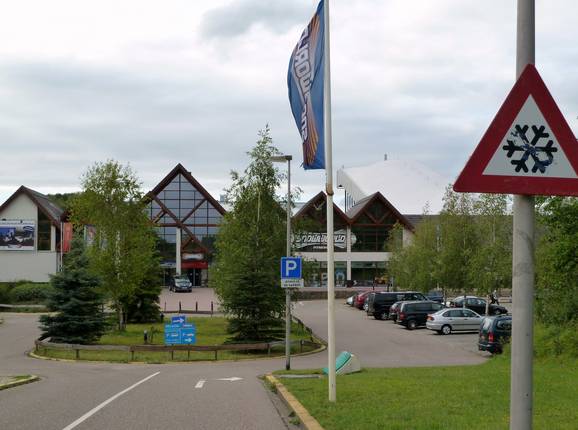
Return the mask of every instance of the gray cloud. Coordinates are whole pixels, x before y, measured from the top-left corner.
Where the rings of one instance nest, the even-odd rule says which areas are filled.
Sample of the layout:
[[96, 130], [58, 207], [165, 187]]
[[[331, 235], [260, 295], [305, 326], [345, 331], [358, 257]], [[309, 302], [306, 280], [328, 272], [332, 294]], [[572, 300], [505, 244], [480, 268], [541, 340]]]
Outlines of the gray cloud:
[[289, 2], [254, 0], [241, 0], [209, 11], [205, 13], [201, 28], [201, 36], [208, 38], [227, 38], [241, 35], [251, 29], [252, 25], [261, 25], [276, 33], [283, 33], [295, 25], [303, 25], [308, 14], [312, 15], [311, 1], [295, 0]]

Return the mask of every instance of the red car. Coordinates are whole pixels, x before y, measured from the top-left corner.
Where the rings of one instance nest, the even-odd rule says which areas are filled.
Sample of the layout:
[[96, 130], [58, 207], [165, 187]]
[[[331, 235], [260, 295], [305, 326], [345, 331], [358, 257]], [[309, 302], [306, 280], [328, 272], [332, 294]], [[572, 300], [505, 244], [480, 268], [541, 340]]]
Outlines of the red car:
[[359, 292], [355, 297], [354, 302], [354, 306], [362, 311], [364, 308], [365, 301], [367, 297], [372, 291], [373, 290], [367, 290], [369, 291]]

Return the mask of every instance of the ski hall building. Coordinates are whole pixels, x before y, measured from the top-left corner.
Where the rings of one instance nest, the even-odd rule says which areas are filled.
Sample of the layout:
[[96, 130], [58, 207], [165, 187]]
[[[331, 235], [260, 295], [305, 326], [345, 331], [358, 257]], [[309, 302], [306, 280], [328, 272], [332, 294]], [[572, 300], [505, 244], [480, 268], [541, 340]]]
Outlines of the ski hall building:
[[[390, 281], [387, 276], [387, 262], [391, 256], [391, 251], [388, 247], [389, 238], [395, 232], [394, 227], [397, 223], [402, 227], [400, 239], [405, 243], [409, 242], [413, 234], [414, 227], [406, 217], [397, 211], [379, 191], [360, 200], [345, 213], [335, 203], [333, 208], [334, 220], [335, 286], [352, 285], [359, 286], [377, 283], [384, 284]], [[308, 262], [305, 277], [305, 287], [325, 287], [327, 279], [327, 263], [326, 252], [327, 248], [326, 219], [326, 194], [321, 192], [300, 208], [293, 218], [296, 231], [293, 238], [293, 249], [295, 254], [303, 257]]]

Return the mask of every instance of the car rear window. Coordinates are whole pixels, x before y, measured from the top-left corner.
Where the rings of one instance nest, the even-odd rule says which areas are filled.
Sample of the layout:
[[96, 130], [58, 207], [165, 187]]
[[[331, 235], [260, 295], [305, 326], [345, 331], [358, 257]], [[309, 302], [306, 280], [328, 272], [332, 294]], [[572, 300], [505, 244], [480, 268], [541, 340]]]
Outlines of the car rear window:
[[492, 319], [487, 318], [483, 320], [481, 331], [484, 332], [488, 332], [490, 329], [492, 325]]
[[503, 321], [498, 321], [496, 325], [497, 327], [498, 328], [504, 330], [511, 331], [511, 320], [501, 320]]

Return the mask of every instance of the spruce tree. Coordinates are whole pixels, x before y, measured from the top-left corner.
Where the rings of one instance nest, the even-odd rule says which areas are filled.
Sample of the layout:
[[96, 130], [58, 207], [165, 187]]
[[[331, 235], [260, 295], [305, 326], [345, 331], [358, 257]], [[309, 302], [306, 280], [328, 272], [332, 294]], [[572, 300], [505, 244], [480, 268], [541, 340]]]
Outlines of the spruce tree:
[[284, 292], [280, 286], [280, 259], [285, 253], [286, 214], [274, 192], [280, 183], [280, 176], [269, 158], [278, 152], [272, 145], [272, 141], [268, 128], [260, 132], [260, 139], [250, 153], [251, 161], [243, 175], [233, 174], [233, 185], [228, 191], [227, 199], [234, 206], [227, 214], [216, 241], [216, 260], [211, 269], [210, 281], [220, 299], [221, 306], [229, 318], [229, 329], [235, 340], [248, 341], [268, 340], [281, 337], [284, 322], [282, 317], [285, 305]]
[[99, 339], [105, 331], [106, 327], [105, 317], [102, 309], [103, 305], [103, 297], [99, 289], [100, 283], [98, 278], [88, 270], [89, 262], [85, 249], [83, 240], [79, 237], [75, 237], [71, 245], [71, 250], [65, 257], [62, 271], [52, 276], [50, 282], [54, 290], [49, 297], [47, 305], [50, 311], [56, 313], [52, 315], [44, 315], [40, 317], [41, 329], [45, 337], [50, 337], [52, 342], [83, 344], [93, 343]]

